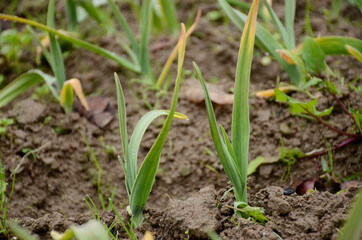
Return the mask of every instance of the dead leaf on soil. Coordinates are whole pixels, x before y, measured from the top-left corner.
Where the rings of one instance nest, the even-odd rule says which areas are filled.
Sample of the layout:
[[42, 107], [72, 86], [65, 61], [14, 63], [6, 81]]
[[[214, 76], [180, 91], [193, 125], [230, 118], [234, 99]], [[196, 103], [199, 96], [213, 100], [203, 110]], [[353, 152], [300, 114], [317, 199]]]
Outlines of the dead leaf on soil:
[[[194, 79], [192, 79], [185, 81], [182, 88], [182, 92], [187, 100], [194, 103], [200, 103], [205, 100], [204, 93], [204, 92], [198, 80]], [[234, 95], [232, 94], [226, 93], [222, 88], [222, 86], [214, 84], [206, 83], [206, 84], [209, 94], [211, 101], [217, 104], [222, 105], [232, 105], [234, 101]]]
[[292, 187], [292, 188], [296, 189], [296, 193], [299, 195], [303, 195], [309, 191], [307, 190], [313, 190], [315, 188], [315, 184], [319, 178], [317, 177], [314, 179], [310, 179], [302, 181], [298, 181], [293, 184]]
[[114, 107], [111, 102], [109, 98], [98, 96], [94, 96], [96, 97], [88, 97], [86, 98], [89, 108], [88, 112], [77, 99], [74, 103], [74, 109], [89, 120], [91, 122], [97, 126], [101, 128], [103, 128], [107, 126], [113, 119], [116, 112]]

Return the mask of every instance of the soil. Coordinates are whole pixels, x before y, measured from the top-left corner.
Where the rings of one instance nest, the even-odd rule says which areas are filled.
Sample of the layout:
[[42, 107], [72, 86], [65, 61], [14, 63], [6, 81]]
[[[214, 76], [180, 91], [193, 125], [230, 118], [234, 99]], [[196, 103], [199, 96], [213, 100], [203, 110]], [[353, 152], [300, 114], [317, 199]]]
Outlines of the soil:
[[[342, 194], [337, 195], [322, 188], [300, 196], [296, 194], [284, 195], [284, 189], [306, 180], [314, 179], [320, 175], [321, 157], [299, 159], [291, 166], [289, 175], [281, 179], [287, 167], [284, 163], [264, 164], [248, 178], [249, 205], [263, 208], [269, 221], [265, 226], [236, 216], [228, 206], [233, 206], [232, 193], [222, 200], [222, 196], [230, 187], [214, 148], [207, 122], [207, 114], [204, 104], [192, 104], [183, 92], [188, 90], [182, 87], [177, 111], [188, 115], [189, 121], [175, 119], [162, 154], [158, 173], [145, 210], [145, 220], [136, 233], [141, 240], [145, 231], [151, 231], [156, 239], [207, 239], [207, 231], [214, 230], [224, 239], [281, 239], [331, 239], [337, 239], [347, 215], [349, 207], [359, 188], [354, 186]], [[124, 174], [116, 156], [122, 154], [118, 123], [116, 117], [101, 129], [77, 112], [65, 114], [58, 103], [31, 99], [30, 91], [0, 110], [1, 116], [15, 118], [15, 124], [10, 126], [8, 134], [0, 137], [0, 156], [6, 171], [6, 182], [11, 183], [10, 171], [21, 163], [16, 172], [15, 190], [8, 209], [7, 217], [14, 219], [42, 239], [51, 239], [50, 230], [63, 232], [72, 224], [83, 224], [93, 217], [84, 199], [88, 194], [101, 210], [97, 185], [97, 170], [82, 135], [94, 151], [103, 171], [100, 191], [107, 198], [115, 191], [114, 202], [127, 204], [127, 196], [124, 184]], [[290, 115], [287, 105], [255, 97], [255, 91], [274, 88], [277, 77], [283, 82], [288, 82], [288, 77], [274, 60], [267, 66], [262, 65], [261, 60], [265, 53], [256, 48], [252, 69], [250, 88], [250, 107], [251, 129], [249, 160], [262, 156], [268, 159], [280, 157], [279, 147], [298, 148], [305, 152], [326, 148], [325, 138], [332, 147], [340, 143], [347, 137], [341, 136], [313, 121]], [[197, 62], [206, 79], [215, 83], [226, 92], [232, 88], [239, 44], [240, 32], [231, 24], [225, 24], [221, 21], [211, 21], [204, 16], [187, 45], [185, 65], [185, 82], [193, 78], [186, 70], [192, 71], [192, 61]], [[79, 78], [87, 95], [100, 95], [111, 99], [111, 105], [117, 102], [113, 74], [118, 73], [125, 92], [129, 134], [143, 114], [149, 111], [141, 95], [144, 86], [130, 82], [135, 76], [121, 68], [113, 62], [82, 49], [74, 49], [65, 60], [67, 76]], [[339, 35], [362, 38], [360, 22], [362, 18], [356, 7], [343, 6], [340, 18], [331, 22], [322, 14], [322, 9], [330, 9], [330, 1], [313, 1], [310, 14], [312, 27], [316, 36]], [[350, 56], [332, 56], [327, 58], [330, 68], [339, 71], [344, 80], [344, 86], [338, 78], [333, 80], [342, 90], [341, 101], [354, 109], [362, 109], [361, 94], [347, 87], [354, 79], [357, 86], [361, 84], [362, 73], [360, 63]], [[334, 174], [341, 179], [362, 172], [362, 153], [361, 142], [355, 142], [333, 152]], [[353, 123], [328, 93], [315, 92], [311, 94], [319, 94], [318, 110], [334, 106], [333, 114], [325, 119], [343, 131], [351, 131]], [[175, 44], [177, 37], [161, 36], [152, 37], [151, 47], [155, 46], [151, 56], [157, 73]], [[215, 2], [182, 1], [178, 5], [179, 19], [185, 22], [198, 6], [204, 9], [203, 15], [218, 8]], [[146, 155], [162, 126], [162, 121], [155, 122], [145, 134], [139, 153], [139, 164]], [[214, 104], [216, 117], [230, 135], [232, 106]], [[304, 27], [305, 1], [298, 1], [296, 17], [296, 39], [299, 44], [305, 35]], [[95, 38], [101, 46], [116, 52], [121, 52], [119, 45], [110, 37], [98, 33]], [[169, 109], [172, 95], [170, 91], [160, 99], [158, 109]], [[102, 222], [110, 225], [116, 218], [113, 212], [102, 211]], [[274, 6], [279, 16], [283, 17], [283, 1], [275, 1]], [[117, 225], [118, 239], [128, 239], [125, 231]], [[86, 35], [91, 35], [95, 27], [91, 20], [85, 29]], [[304, 100], [309, 99], [305, 94], [295, 92], [291, 96]], [[22, 160], [26, 148], [38, 151], [33, 155], [28, 155]], [[155, 92], [148, 92], [148, 101], [155, 103]], [[117, 206], [124, 220], [129, 221], [126, 211]], [[16, 75], [7, 68], [6, 72], [13, 79]], [[11, 194], [9, 185], [6, 194]], [[28, 58], [35, 67], [35, 62]]]

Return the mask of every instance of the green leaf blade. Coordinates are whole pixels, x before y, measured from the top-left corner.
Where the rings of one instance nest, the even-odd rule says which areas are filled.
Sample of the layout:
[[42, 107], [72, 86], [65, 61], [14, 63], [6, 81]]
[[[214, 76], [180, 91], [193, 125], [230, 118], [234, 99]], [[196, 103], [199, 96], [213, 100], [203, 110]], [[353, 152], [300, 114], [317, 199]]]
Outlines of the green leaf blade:
[[122, 13], [117, 6], [114, 1], [115, 0], [107, 0], [108, 2], [108, 4], [112, 11], [115, 17], [119, 23], [122, 28], [125, 32], [131, 44], [133, 50], [137, 55], [139, 51], [139, 48], [136, 40], [129, 26]]
[[58, 94], [56, 90], [54, 89], [53, 84], [55, 83], [56, 79], [50, 75], [46, 74], [39, 70], [31, 70], [23, 74], [14, 80], [9, 84], [7, 86], [0, 90], [0, 108], [4, 106], [11, 101], [21, 94], [26, 91], [33, 86], [43, 81], [45, 81], [53, 94], [56, 98], [58, 100], [60, 99]]
[[150, 65], [149, 52], [149, 42], [151, 30], [152, 22], [152, 11], [151, 0], [144, 0], [142, 4], [141, 13], [141, 22], [140, 31], [141, 41], [139, 47], [139, 56], [141, 67], [142, 74], [149, 80], [155, 83], [155, 79], [152, 73]]
[[60, 102], [65, 112], [65, 113], [69, 113], [73, 111], [74, 95], [72, 86], [70, 84], [66, 84], [62, 89], [60, 95]]
[[[51, 66], [57, 80], [57, 84], [58, 90], [62, 89], [64, 83], [66, 79], [65, 73], [65, 69], [64, 65], [63, 58], [60, 46], [57, 40], [56, 39], [54, 34], [49, 32], [50, 48], [50, 54], [52, 59], [52, 63], [53, 63]], [[49, 3], [48, 7], [47, 20], [47, 26], [50, 28], [54, 29], [55, 27], [54, 20], [54, 16], [55, 0], [50, 0]]]
[[292, 50], [295, 48], [294, 29], [294, 23], [296, 7], [296, 0], [285, 0], [285, 22], [286, 30], [288, 35], [288, 39], [285, 43], [288, 50]]
[[306, 37], [304, 40], [304, 45], [302, 54], [302, 58], [305, 64], [307, 72], [312, 72], [318, 74], [322, 72], [326, 67], [327, 66], [325, 62], [325, 54], [320, 46], [310, 37]]
[[127, 191], [129, 196], [130, 196], [132, 187], [129, 177], [130, 176], [127, 163], [128, 163], [128, 142], [127, 125], [126, 108], [124, 96], [123, 92], [118, 75], [116, 73], [114, 74], [117, 92], [118, 110], [119, 125], [120, 127], [120, 133], [123, 151], [124, 160], [127, 164], [123, 168], [127, 170], [127, 175], [125, 170], [126, 185]]
[[171, 127], [175, 112], [178, 99], [179, 90], [181, 82], [182, 74], [182, 69], [184, 61], [186, 41], [185, 37], [185, 27], [182, 23], [179, 44], [178, 69], [173, 97], [169, 114], [163, 126], [163, 127], [156, 140], [149, 152], [145, 158], [138, 173], [133, 186], [130, 201], [130, 205], [132, 212], [132, 218], [134, 223], [136, 227], [140, 225], [143, 219], [143, 210], [148, 198], [150, 192], [152, 188], [158, 168], [159, 164], [160, 155], [166, 140], [169, 131]]
[[[246, 180], [248, 164], [249, 141], [250, 133], [249, 106], [249, 88], [251, 65], [253, 57], [253, 53], [255, 37], [257, 12], [258, 12], [259, 1], [255, 0], [249, 12], [248, 18], [245, 24], [243, 33], [241, 39], [235, 79], [235, 94], [232, 118], [232, 144], [238, 164], [237, 164], [241, 169], [242, 174], [245, 178], [243, 180], [246, 186]], [[247, 192], [245, 187], [242, 201], [247, 203]]]
[[[256, 35], [255, 44], [259, 47], [270, 53], [279, 63], [288, 74], [293, 84], [300, 87], [304, 84], [304, 77], [301, 71], [298, 66], [290, 64], [281, 57], [277, 51], [284, 48], [273, 36], [268, 30], [258, 23], [256, 25]], [[221, 6], [228, 16], [237, 27], [242, 30], [247, 18], [246, 15], [234, 9], [224, 0], [218, 0]]]
[[236, 199], [239, 200], [243, 199], [244, 188], [246, 187], [245, 180], [242, 178], [242, 174], [240, 169], [236, 163], [236, 157], [234, 151], [230, 152], [232, 148], [227, 137], [225, 132], [224, 138], [227, 142], [227, 146], [224, 142], [216, 121], [216, 119], [212, 105], [206, 85], [202, 74], [199, 68], [195, 62], [193, 62], [194, 68], [197, 76], [203, 89], [205, 97], [205, 103], [207, 110], [211, 135], [217, 152], [221, 163], [223, 167], [226, 174], [234, 186], [234, 190]]
[[[151, 123], [157, 118], [161, 116], [167, 116], [169, 115], [169, 111], [165, 110], [154, 110], [147, 113], [140, 119], [135, 128], [132, 134], [128, 147], [127, 168], [129, 176], [130, 185], [133, 186], [137, 173], [137, 161], [138, 151], [144, 134]], [[180, 118], [180, 117], [184, 118], [184, 115], [183, 115], [179, 113], [175, 113], [174, 116]]]

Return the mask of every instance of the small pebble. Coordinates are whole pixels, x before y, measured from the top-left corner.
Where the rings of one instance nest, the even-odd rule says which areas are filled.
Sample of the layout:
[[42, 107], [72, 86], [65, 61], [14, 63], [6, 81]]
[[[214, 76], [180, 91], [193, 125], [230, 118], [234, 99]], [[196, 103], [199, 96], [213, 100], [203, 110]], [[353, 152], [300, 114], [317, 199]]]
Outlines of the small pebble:
[[294, 189], [290, 187], [286, 188], [284, 191], [284, 195], [288, 195], [288, 196], [293, 194], [294, 192], [295, 194], [295, 189]]

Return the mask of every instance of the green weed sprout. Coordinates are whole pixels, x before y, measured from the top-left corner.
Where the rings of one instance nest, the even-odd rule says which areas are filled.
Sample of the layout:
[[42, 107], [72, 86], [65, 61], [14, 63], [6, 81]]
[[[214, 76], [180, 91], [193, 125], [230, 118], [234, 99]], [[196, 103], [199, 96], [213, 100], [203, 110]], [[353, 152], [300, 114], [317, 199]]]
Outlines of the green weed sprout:
[[[175, 112], [181, 80], [181, 74], [184, 60], [186, 39], [185, 27], [182, 23], [180, 37], [178, 45], [178, 68], [174, 92], [173, 98], [170, 111], [160, 110], [154, 110], [149, 112], [142, 117], [136, 126], [129, 142], [128, 141], [126, 121], [126, 110], [124, 97], [118, 76], [115, 74], [116, 85], [117, 87], [118, 109], [120, 129], [123, 151], [124, 162], [119, 156], [119, 160], [125, 173], [125, 179], [132, 219], [136, 228], [140, 225], [143, 219], [143, 210], [154, 182], [159, 163], [160, 155], [172, 123], [174, 117], [184, 119], [188, 118], [186, 116]], [[137, 158], [139, 146], [143, 135], [147, 128], [154, 119], [163, 115], [167, 115], [167, 118], [160, 133], [152, 147], [145, 158], [138, 172], [137, 171]]]
[[[360, 53], [362, 52], [362, 41], [355, 38], [339, 36], [331, 36], [312, 38], [306, 38], [303, 43], [296, 47], [296, 43], [294, 37], [294, 20], [295, 16], [296, 0], [285, 0], [285, 27], [282, 23], [266, 0], [263, 0], [274, 24], [282, 38], [282, 44], [278, 41], [272, 32], [258, 23], [256, 25], [256, 37], [255, 44], [260, 48], [271, 54], [288, 74], [292, 83], [298, 87], [302, 87], [305, 85], [308, 74], [308, 67], [317, 61], [313, 61], [313, 49], [320, 48], [324, 55], [346, 55], [351, 54], [346, 47], [350, 46], [355, 49]], [[247, 16], [239, 11], [234, 9], [228, 4], [226, 0], [218, 0], [223, 9], [235, 25], [241, 30], [246, 22]], [[319, 53], [319, 58], [323, 57]], [[317, 70], [324, 70], [324, 66], [323, 68]], [[322, 62], [324, 64], [324, 56]]]
[[13, 125], [14, 123], [14, 119], [10, 118], [4, 118], [0, 119], [0, 135], [5, 135], [8, 131], [8, 126]]
[[[57, 40], [55, 37], [54, 33], [49, 33], [49, 37], [50, 53], [41, 42], [33, 30], [28, 25], [28, 29], [40, 46], [44, 55], [48, 62], [55, 76], [55, 77], [49, 75], [39, 70], [31, 70], [21, 75], [4, 88], [0, 90], [0, 106], [1, 108], [19, 95], [38, 83], [45, 81], [45, 82], [56, 99], [60, 102], [66, 113], [70, 113], [73, 109], [74, 95], [73, 91], [74, 91], [85, 108], [88, 109], [87, 103], [83, 93], [81, 84], [79, 80], [74, 78], [66, 81], [66, 76], [61, 49]], [[54, 16], [55, 0], [51, 0], [49, 3], [47, 17], [47, 26], [54, 29]]]
[[[295, 115], [309, 119], [315, 120], [331, 130], [341, 135], [348, 137], [348, 138], [332, 148], [333, 151], [343, 147], [353, 142], [359, 141], [362, 137], [362, 133], [361, 129], [362, 123], [362, 114], [358, 110], [354, 110], [351, 108], [347, 108], [341, 100], [336, 96], [341, 92], [336, 87], [333, 82], [327, 80], [323, 81], [320, 79], [316, 79], [318, 83], [322, 85], [327, 92], [334, 98], [342, 109], [349, 117], [353, 121], [355, 129], [353, 133], [344, 131], [336, 127], [323, 119], [323, 117], [331, 114], [333, 110], [333, 106], [329, 108], [322, 111], [318, 111], [316, 107], [319, 99], [314, 99], [310, 101], [306, 102], [302, 102], [287, 95], [278, 89], [274, 89], [276, 100], [279, 102], [284, 102], [289, 104], [289, 109], [291, 114]], [[323, 155], [328, 153], [328, 149], [312, 153], [299, 157], [314, 157]]]
[[202, 73], [196, 63], [193, 63], [196, 74], [203, 88], [205, 95], [205, 102], [207, 110], [211, 132], [215, 147], [223, 167], [228, 177], [233, 184], [236, 201], [234, 204], [234, 209], [243, 216], [251, 216], [262, 222], [268, 221], [262, 214], [260, 209], [251, 207], [247, 205], [247, 181], [248, 159], [250, 128], [248, 96], [249, 98], [249, 85], [255, 35], [257, 14], [259, 5], [259, 0], [254, 0], [249, 12], [241, 39], [235, 78], [235, 94], [232, 118], [232, 140], [231, 143], [224, 129], [221, 125], [217, 125], [216, 119]]

